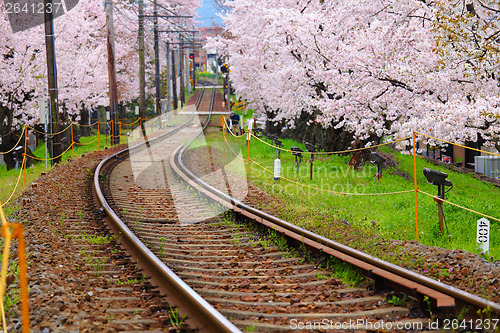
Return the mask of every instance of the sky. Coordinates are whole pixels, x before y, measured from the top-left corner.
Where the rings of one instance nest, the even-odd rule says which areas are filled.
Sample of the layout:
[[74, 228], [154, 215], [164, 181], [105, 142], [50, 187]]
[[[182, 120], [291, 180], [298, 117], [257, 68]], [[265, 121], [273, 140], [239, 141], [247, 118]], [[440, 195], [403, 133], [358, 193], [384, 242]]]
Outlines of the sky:
[[223, 23], [221, 19], [216, 15], [217, 10], [216, 9], [213, 5], [213, 0], [202, 0], [202, 7], [198, 9], [198, 14], [200, 17], [196, 20], [199, 21], [198, 26], [202, 27], [206, 27], [213, 26], [213, 22], [217, 23], [219, 25], [223, 25]]

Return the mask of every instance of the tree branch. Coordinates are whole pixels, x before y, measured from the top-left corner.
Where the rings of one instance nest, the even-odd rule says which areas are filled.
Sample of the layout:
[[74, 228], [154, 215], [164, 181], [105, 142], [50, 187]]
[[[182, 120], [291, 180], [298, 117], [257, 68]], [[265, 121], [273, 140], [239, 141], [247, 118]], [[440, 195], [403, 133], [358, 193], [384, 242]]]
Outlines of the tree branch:
[[318, 54], [322, 56], [327, 62], [328, 62], [332, 61], [329, 59], [321, 53], [321, 49], [319, 47], [319, 45], [318, 45], [316, 36], [314, 36], [314, 40], [317, 50]]
[[398, 80], [389, 78], [390, 77], [386, 77], [384, 78], [379, 78], [379, 80], [391, 83], [393, 86], [402, 88], [411, 92], [415, 91], [405, 83]]
[[500, 13], [500, 10], [499, 10], [492, 8], [489, 7], [485, 5], [479, 0], [476, 1], [482, 6], [482, 7], [491, 11], [493, 11], [499, 13]]

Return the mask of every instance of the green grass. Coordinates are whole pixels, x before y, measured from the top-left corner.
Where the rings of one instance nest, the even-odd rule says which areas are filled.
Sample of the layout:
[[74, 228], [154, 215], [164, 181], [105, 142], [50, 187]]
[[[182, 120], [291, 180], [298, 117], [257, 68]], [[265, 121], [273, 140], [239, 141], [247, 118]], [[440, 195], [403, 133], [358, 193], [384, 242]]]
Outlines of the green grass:
[[107, 244], [111, 242], [113, 238], [112, 236], [108, 235], [91, 235], [86, 233], [81, 236], [81, 240], [90, 244], [99, 244], [97, 245], [103, 244]]
[[[6, 165], [0, 165], [0, 184], [2, 184], [2, 190], [0, 194], [0, 202], [5, 203], [14, 191], [16, 183], [20, 174], [21, 176], [18, 186], [13, 195], [13, 199], [17, 198], [27, 186], [41, 175], [41, 172], [50, 171], [52, 168], [49, 161], [46, 169], [45, 161], [36, 161], [33, 165], [26, 169], [26, 180], [24, 185], [24, 173], [21, 173], [21, 167], [16, 171], [15, 169], [7, 170]], [[82, 137], [79, 142], [83, 144], [91, 143], [87, 145], [77, 145], [74, 150], [75, 158], [85, 153], [94, 151], [98, 149], [98, 142], [89, 143], [97, 139], [97, 135], [88, 137]], [[45, 160], [45, 146], [42, 144], [33, 153], [32, 155]], [[4, 208], [7, 217], [9, 215], [17, 209], [17, 207], [9, 203]], [[64, 154], [60, 162], [63, 163], [73, 156], [73, 152], [71, 148], [69, 151]], [[99, 147], [101, 150], [105, 147], [109, 147], [109, 140], [103, 140], [104, 136], [102, 135], [99, 137], [101, 138]]]
[[206, 72], [198, 72], [196, 75], [197, 79], [203, 78], [207, 78], [214, 79], [218, 76], [214, 73]]
[[[251, 169], [251, 181], [263, 190], [278, 199], [282, 203], [274, 205], [280, 217], [308, 228], [330, 238], [341, 240], [342, 236], [339, 232], [339, 221], [353, 229], [349, 232], [359, 231], [377, 237], [399, 240], [416, 240], [415, 207], [414, 192], [388, 195], [378, 194], [399, 191], [413, 190], [413, 157], [382, 147], [381, 152], [393, 154], [398, 163], [396, 167], [385, 170], [380, 185], [372, 180], [377, 168], [369, 163], [361, 171], [355, 171], [348, 166], [350, 156], [328, 155], [321, 155], [314, 163], [313, 181], [309, 179], [310, 165], [305, 154], [297, 174], [294, 156], [287, 152], [281, 152], [281, 175], [301, 185], [284, 180], [274, 181], [273, 175], [252, 164]], [[436, 202], [430, 197], [418, 194], [419, 240], [422, 244], [452, 249], [457, 248], [480, 254], [476, 241], [476, 222], [481, 216], [444, 203], [444, 213], [451, 237], [441, 235], [438, 222], [438, 210]], [[421, 158], [417, 158], [417, 181], [419, 189], [433, 195], [437, 195], [436, 187], [427, 183], [422, 171], [426, 167], [448, 173], [455, 187], [445, 196], [449, 201], [493, 217], [500, 218], [500, 189], [488, 184], [483, 183], [468, 175], [455, 172], [442, 167], [433, 165]], [[251, 158], [271, 171], [273, 171], [274, 149], [252, 138], [250, 152]], [[483, 256], [490, 260], [500, 257], [500, 233], [499, 222], [491, 220], [490, 251]], [[247, 156], [247, 151], [244, 138], [236, 139], [228, 136], [230, 141], [240, 146], [245, 160]], [[304, 144], [284, 138], [283, 143], [286, 148], [297, 146], [305, 150]], [[349, 193], [344, 195], [322, 192], [318, 188], [331, 191]], [[352, 247], [364, 248], [362, 239]], [[220, 142], [220, 134], [208, 139]], [[381, 253], [382, 257], [387, 257], [388, 253]], [[407, 174], [407, 180], [400, 174]]]

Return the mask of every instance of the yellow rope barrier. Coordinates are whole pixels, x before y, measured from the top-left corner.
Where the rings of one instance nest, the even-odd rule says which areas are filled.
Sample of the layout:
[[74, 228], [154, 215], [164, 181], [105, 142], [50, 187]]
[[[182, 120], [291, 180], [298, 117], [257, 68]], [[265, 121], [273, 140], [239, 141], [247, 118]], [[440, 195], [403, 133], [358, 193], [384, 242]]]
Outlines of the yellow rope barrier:
[[[413, 137], [409, 136], [407, 137], [380, 144], [368, 147], [353, 149], [346, 150], [342, 151], [324, 152], [311, 152], [305, 151], [301, 153], [305, 154], [313, 154], [317, 155], [328, 154], [338, 154], [349, 153], [366, 150], [375, 148], [388, 145], [399, 142], [411, 139]], [[269, 146], [279, 150], [291, 153], [292, 151], [288, 149], [283, 148], [270, 144], [251, 133], [252, 137], [256, 138], [259, 141]], [[231, 135], [238, 138], [246, 135], [246, 133], [242, 135], [235, 135], [228, 126], [228, 129]], [[225, 120], [224, 116], [223, 119]]]
[[[285, 177], [281, 176], [280, 178], [297, 185], [312, 189], [313, 189], [332, 194], [341, 195], [366, 196], [389, 195], [397, 194], [412, 193], [415, 191], [413, 190], [409, 190], [393, 192], [375, 193], [354, 193], [340, 192], [332, 191], [312, 186], [295, 181]], [[274, 174], [274, 172], [266, 168], [258, 163], [254, 160], [250, 159], [251, 163], [253, 163], [258, 166], [262, 169], [271, 174]], [[231, 152], [238, 158], [244, 162], [247, 161], [235, 153], [231, 147], [228, 142], [226, 142]]]
[[25, 131], [23, 129], [23, 133], [20, 137], [18, 141], [14, 147], [10, 150], [6, 152], [0, 152], [0, 155], [4, 155], [9, 153], [13, 151], [19, 144], [24, 136]]
[[[410, 139], [412, 137], [406, 137], [399, 139], [395, 140], [381, 144], [376, 145], [368, 147], [341, 151], [325, 152], [311, 152], [305, 151], [301, 153], [303, 154], [312, 154], [316, 155], [329, 154], [338, 154], [349, 153], [366, 150], [375, 148], [406, 140]], [[253, 134], [252, 133], [252, 137], [256, 138], [259, 141], [269, 146], [282, 151], [289, 152], [291, 153], [292, 151], [287, 149], [272, 145], [259, 138]]]
[[99, 122], [95, 122], [93, 123], [89, 124], [91, 125], [76, 124], [74, 125], [81, 127], [91, 127], [97, 124]]
[[[395, 192], [373, 193], [358, 193], [338, 192], [324, 189], [297, 182], [288, 178], [281, 176], [280, 178], [297, 185], [300, 186], [332, 194], [341, 195], [364, 196], [390, 195], [397, 194], [412, 193], [415, 191], [411, 190], [399, 191]], [[274, 174], [274, 172], [264, 167], [258, 163], [253, 160], [250, 161], [255, 164], [264, 170], [269, 173]]]
[[440, 201], [447, 203], [451, 205], [462, 209], [482, 216], [496, 221], [500, 222], [500, 219], [490, 216], [487, 215], [473, 210], [459, 205], [433, 195], [425, 192], [419, 189], [418, 192], [419, 192], [428, 196], [439, 200]]
[[41, 161], [51, 161], [57, 159], [61, 157], [73, 147], [73, 144], [71, 144], [63, 153], [58, 156], [52, 158], [46, 159], [42, 159], [35, 156], [27, 155], [29, 157], [36, 160]]
[[[238, 135], [234, 134], [229, 126], [226, 126], [226, 128], [232, 136], [237, 137], [235, 138], [239, 138], [247, 135], [245, 134], [247, 133], [241, 134], [243, 135]], [[226, 121], [226, 120], [223, 115], [222, 117], [224, 120], [225, 123]]]
[[[10, 228], [4, 228], [4, 236], [5, 240], [2, 259], [2, 264], [0, 276], [0, 308], [2, 317], [3, 331], [7, 333], [7, 326], [5, 314], [4, 299], [5, 292], [6, 286], [6, 279], [8, 272], [9, 257], [10, 251], [10, 247], [12, 236], [12, 232], [11, 234]], [[7, 222], [4, 214], [2, 209], [0, 207], [0, 211], [2, 223], [2, 227], [7, 226]]]
[[[29, 305], [28, 298], [29, 300], [27, 273], [26, 246], [24, 236], [24, 225], [17, 223], [8, 223], [5, 217], [5, 215], [0, 202], [0, 217], [2, 226], [1, 231], [1, 235], [5, 238], [4, 251], [2, 261], [2, 267], [0, 277], [0, 303], [2, 314], [4, 332], [7, 332], [6, 323], [4, 303], [3, 301], [6, 288], [6, 280], [8, 269], [8, 262], [11, 239], [14, 238], [18, 239], [19, 282], [20, 292], [22, 322], [22, 333], [30, 333]], [[12, 228], [13, 234], [11, 231]]]
[[89, 145], [97, 141], [99, 138], [94, 139], [93, 141], [86, 143], [81, 143], [75, 142], [76, 145], [83, 146]]
[[484, 151], [479, 149], [473, 148], [458, 144], [450, 142], [450, 141], [443, 140], [429, 135], [417, 132], [416, 132], [417, 134], [443, 142], [460, 147], [471, 150], [488, 154], [495, 156], [499, 156], [500, 158], [500, 154]]
[[[20, 171], [15, 187], [13, 191], [5, 203], [2, 204], [2, 208], [4, 206], [11, 200], [15, 193], [19, 184], [21, 177], [21, 176], [23, 173], [23, 168], [21, 168]], [[23, 166], [26, 160], [26, 156], [24, 156], [23, 160], [23, 164], [22, 164]]]
[[137, 120], [132, 123], [128, 124], [126, 123], [122, 123], [123, 126], [131, 126], [133, 125], [141, 120], [141, 118], [138, 118]]
[[61, 132], [53, 133], [47, 133], [39, 131], [32, 127], [28, 125], [28, 129], [29, 128], [38, 133], [44, 135], [49, 135], [53, 136], [58, 135], [63, 133], [71, 127], [71, 123], [70, 125], [65, 128], [66, 129], [59, 131]]

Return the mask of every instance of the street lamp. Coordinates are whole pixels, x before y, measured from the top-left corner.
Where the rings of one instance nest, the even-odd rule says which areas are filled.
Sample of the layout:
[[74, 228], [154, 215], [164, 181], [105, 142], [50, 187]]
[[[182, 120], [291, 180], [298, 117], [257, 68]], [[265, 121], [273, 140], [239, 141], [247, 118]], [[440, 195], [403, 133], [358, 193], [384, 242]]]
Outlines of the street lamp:
[[[445, 200], [445, 193], [449, 192], [453, 187], [452, 181], [446, 179], [448, 176], [448, 174], [435, 170], [424, 168], [423, 173], [429, 183], [438, 187], [438, 198], [433, 198], [438, 204], [438, 209], [439, 221], [440, 229], [443, 236], [444, 234], [444, 227], [445, 223], [444, 212], [442, 206], [443, 200]], [[445, 186], [452, 187], [447, 191], [445, 191]], [[450, 234], [446, 225], [448, 235]]]
[[291, 152], [294, 157], [295, 155], [295, 160], [297, 168], [297, 175], [299, 172], [299, 166], [302, 161], [302, 156], [303, 150], [298, 147], [294, 146], [291, 147]]
[[373, 184], [375, 181], [377, 178], [380, 184], [380, 177], [381, 179], [383, 172], [384, 167], [385, 169], [385, 163], [386, 159], [376, 152], [371, 152], [370, 156], [371, 158], [371, 163], [377, 165], [377, 172], [374, 176]]
[[278, 148], [284, 148], [284, 146], [281, 140], [276, 137], [273, 139], [276, 146], [275, 147], [275, 155], [277, 155], [277, 158], [281, 158], [280, 157], [281, 150]]
[[310, 160], [310, 178], [312, 181], [313, 177], [313, 165], [314, 159], [315, 157], [313, 153], [317, 151], [317, 147], [308, 142], [305, 143], [306, 149], [310, 154], [311, 152], [309, 162]]

